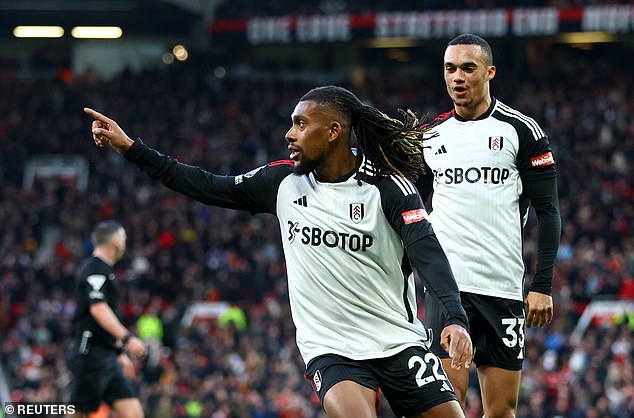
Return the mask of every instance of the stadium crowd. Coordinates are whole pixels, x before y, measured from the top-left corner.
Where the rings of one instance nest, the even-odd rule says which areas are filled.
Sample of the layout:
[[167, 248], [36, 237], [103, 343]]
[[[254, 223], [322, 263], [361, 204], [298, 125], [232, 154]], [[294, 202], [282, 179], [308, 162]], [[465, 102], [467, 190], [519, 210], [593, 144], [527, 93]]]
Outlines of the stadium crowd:
[[[0, 245], [0, 357], [15, 400], [45, 401], [66, 399], [70, 375], [65, 359], [70, 347], [74, 275], [78, 262], [90, 252], [89, 232], [98, 220], [115, 218], [128, 229], [128, 252], [116, 268], [123, 289], [122, 320], [152, 347], [135, 380], [148, 418], [283, 418], [322, 417], [317, 397], [303, 377], [304, 367], [294, 341], [278, 227], [271, 217], [205, 207], [155, 184], [117, 156], [95, 149], [82, 108], [87, 105], [114, 116], [127, 132], [184, 161], [227, 174], [241, 174], [272, 160], [288, 158], [283, 136], [290, 123], [289, 115], [298, 98], [315, 84], [271, 78], [216, 78], [202, 70], [183, 66], [166, 72], [125, 73], [107, 82], [88, 75], [67, 79], [21, 80], [11, 72], [0, 73], [0, 217], [3, 221]], [[569, 338], [585, 307], [591, 300], [634, 300], [634, 102], [634, 76], [614, 58], [580, 66], [545, 64], [538, 82], [528, 76], [519, 80], [501, 66], [492, 93], [508, 104], [537, 118], [550, 137], [560, 171], [560, 197], [564, 230], [554, 280], [555, 320], [547, 329], [527, 330], [525, 368], [517, 418], [624, 418], [634, 416], [634, 313], [591, 324], [578, 342]], [[386, 111], [409, 107], [433, 115], [451, 108], [443, 85], [421, 78], [378, 71], [359, 83], [341, 82]], [[83, 191], [72, 178], [38, 177], [29, 188], [22, 185], [25, 161], [37, 154], [81, 155], [90, 161], [88, 187]], [[182, 325], [183, 312], [196, 301], [226, 301], [234, 307], [234, 316]], [[525, 257], [530, 281], [535, 255], [535, 228], [526, 228]], [[474, 372], [467, 417], [482, 417]], [[145, 334], [141, 319], [153, 318], [160, 326]], [[380, 416], [392, 416], [384, 406]], [[593, 68], [580, 73], [574, 68]]]

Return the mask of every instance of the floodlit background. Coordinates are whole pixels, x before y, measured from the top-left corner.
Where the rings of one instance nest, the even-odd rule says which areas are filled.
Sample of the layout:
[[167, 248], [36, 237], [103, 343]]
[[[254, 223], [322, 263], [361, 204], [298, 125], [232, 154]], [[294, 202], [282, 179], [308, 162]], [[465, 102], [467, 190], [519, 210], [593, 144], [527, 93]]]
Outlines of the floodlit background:
[[[115, 269], [123, 285], [122, 320], [153, 347], [135, 382], [148, 418], [280, 418], [323, 417], [295, 345], [278, 226], [274, 218], [206, 207], [160, 187], [113, 153], [95, 148], [82, 107], [89, 106], [113, 116], [128, 133], [182, 160], [220, 173], [239, 174], [276, 159], [288, 158], [284, 138], [296, 100], [310, 88], [325, 84], [341, 84], [390, 114], [406, 107], [431, 117], [451, 109], [442, 78], [442, 55], [446, 42], [461, 31], [481, 34], [491, 42], [498, 73], [492, 84], [493, 96], [535, 118], [549, 135], [559, 167], [563, 235], [554, 277], [555, 320], [546, 330], [527, 329], [525, 362], [518, 417], [624, 418], [634, 416], [634, 237], [634, 71], [634, 5], [629, 1], [542, 0], [513, 2], [503, 0], [427, 1], [383, 0], [245, 1], [237, 0], [0, 0], [0, 401], [62, 401], [67, 397], [70, 377], [65, 360], [71, 341], [73, 275], [79, 262], [90, 253], [89, 231], [98, 220], [116, 218], [128, 229], [128, 253]], [[525, 231], [524, 255], [529, 283], [536, 263], [534, 215]], [[483, 414], [474, 371], [466, 417], [479, 418]], [[393, 417], [384, 401], [379, 412], [382, 418]]]

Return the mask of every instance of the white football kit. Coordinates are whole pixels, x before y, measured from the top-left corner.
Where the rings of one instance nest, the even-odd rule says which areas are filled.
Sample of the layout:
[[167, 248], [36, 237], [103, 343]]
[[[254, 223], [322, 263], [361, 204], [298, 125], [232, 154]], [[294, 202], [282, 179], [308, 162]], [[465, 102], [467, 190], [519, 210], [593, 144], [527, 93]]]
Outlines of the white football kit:
[[535, 207], [540, 217], [538, 267], [533, 284], [535, 290], [550, 294], [553, 265], [558, 246], [560, 226], [556, 189], [556, 167], [547, 137], [535, 120], [494, 99], [488, 111], [476, 120], [464, 120], [453, 111], [440, 116], [430, 125], [431, 133], [425, 143], [424, 157], [433, 177], [433, 208], [429, 216], [435, 232], [449, 259], [460, 291], [522, 301], [525, 270], [522, 255], [522, 230], [527, 220], [529, 203]]
[[315, 357], [325, 354], [336, 354], [356, 360], [388, 357], [410, 346], [427, 346], [429, 342], [427, 331], [416, 316], [417, 311], [414, 280], [411, 274], [412, 270], [441, 298], [449, 313], [448, 323], [457, 323], [467, 328], [466, 316], [460, 304], [457, 288], [446, 259], [429, 223], [421, 198], [411, 181], [395, 176], [375, 177], [372, 182], [355, 180], [354, 173], [338, 182], [328, 183], [319, 182], [313, 175], [293, 175], [293, 161], [285, 160], [271, 163], [239, 176], [218, 176], [202, 169], [177, 162], [174, 158], [161, 154], [137, 140], [124, 157], [137, 164], [142, 170], [168, 187], [207, 204], [257, 213], [272, 213], [278, 218], [287, 266], [289, 296], [298, 347], [306, 364]]

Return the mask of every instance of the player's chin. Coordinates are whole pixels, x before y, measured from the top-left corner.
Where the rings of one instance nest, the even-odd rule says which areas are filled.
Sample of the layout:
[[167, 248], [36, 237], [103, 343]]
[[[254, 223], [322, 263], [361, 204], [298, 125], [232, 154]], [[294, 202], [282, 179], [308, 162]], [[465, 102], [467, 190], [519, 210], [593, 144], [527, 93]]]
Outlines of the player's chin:
[[294, 161], [293, 172], [294, 174], [299, 175], [303, 175], [308, 174], [309, 171], [310, 173], [310, 168], [299, 159], [298, 159]]
[[459, 97], [453, 96], [453, 101], [456, 106], [466, 106], [470, 104], [470, 100], [468, 98], [464, 97]]

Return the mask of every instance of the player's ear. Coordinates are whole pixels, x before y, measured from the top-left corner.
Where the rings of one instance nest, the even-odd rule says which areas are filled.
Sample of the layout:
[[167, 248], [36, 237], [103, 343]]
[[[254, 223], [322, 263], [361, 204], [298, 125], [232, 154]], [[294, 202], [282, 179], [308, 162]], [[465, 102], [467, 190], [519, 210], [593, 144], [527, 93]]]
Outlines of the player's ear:
[[495, 77], [496, 73], [496, 67], [492, 65], [487, 69], [487, 80], [489, 81], [493, 79]]
[[333, 121], [330, 126], [329, 138], [329, 142], [331, 142], [335, 140], [340, 137], [343, 129], [342, 130], [342, 125], [337, 121]]

